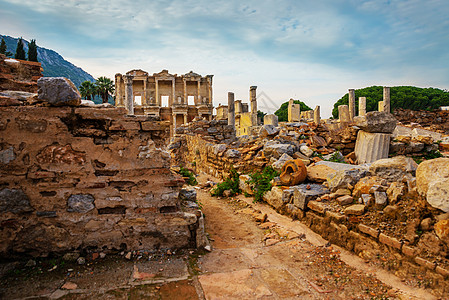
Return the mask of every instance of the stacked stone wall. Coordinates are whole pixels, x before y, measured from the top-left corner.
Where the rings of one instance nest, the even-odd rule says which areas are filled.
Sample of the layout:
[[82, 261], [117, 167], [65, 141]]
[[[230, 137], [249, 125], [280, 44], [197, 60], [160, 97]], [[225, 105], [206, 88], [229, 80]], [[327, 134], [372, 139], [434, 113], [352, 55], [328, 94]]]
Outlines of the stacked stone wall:
[[8, 90], [19, 91], [23, 91], [33, 93], [37, 93], [37, 80], [42, 77], [42, 70], [40, 62], [33, 62], [9, 58], [2, 54], [0, 54], [0, 91]]
[[130, 250], [147, 249], [195, 247], [199, 216], [197, 212], [190, 212], [181, 206], [177, 196], [184, 180], [170, 171], [170, 154], [162, 149], [169, 136], [169, 124], [149, 117], [126, 117], [124, 109], [110, 108], [12, 106], [0, 108], [0, 255], [4, 257], [20, 253], [39, 255], [85, 249], [126, 249]]
[[415, 111], [407, 109], [395, 109], [394, 116], [403, 124], [407, 124], [416, 123], [431, 130], [446, 134], [449, 134], [449, 111], [445, 110], [423, 111]]

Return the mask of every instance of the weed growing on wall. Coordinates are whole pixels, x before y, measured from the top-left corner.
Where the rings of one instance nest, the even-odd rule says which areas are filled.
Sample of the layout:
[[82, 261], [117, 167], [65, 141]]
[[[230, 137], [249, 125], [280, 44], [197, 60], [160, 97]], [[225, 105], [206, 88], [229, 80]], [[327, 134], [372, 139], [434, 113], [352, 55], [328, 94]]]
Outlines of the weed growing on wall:
[[179, 174], [185, 178], [188, 178], [187, 183], [190, 185], [197, 185], [198, 183], [193, 173], [187, 169], [182, 167], [180, 167], [180, 169]]
[[217, 184], [211, 192], [212, 197], [213, 196], [222, 196], [224, 191], [227, 190], [231, 190], [231, 191], [233, 195], [238, 194], [240, 193], [239, 182], [239, 176], [238, 172], [234, 169], [231, 169], [230, 174], [226, 180], [224, 182]]
[[245, 183], [252, 185], [252, 189], [254, 193], [254, 202], [258, 202], [262, 200], [264, 193], [271, 190], [272, 186], [271, 181], [274, 177], [279, 176], [280, 173], [272, 168], [273, 167], [269, 166], [264, 168], [262, 172], [256, 172], [249, 175], [250, 179]]

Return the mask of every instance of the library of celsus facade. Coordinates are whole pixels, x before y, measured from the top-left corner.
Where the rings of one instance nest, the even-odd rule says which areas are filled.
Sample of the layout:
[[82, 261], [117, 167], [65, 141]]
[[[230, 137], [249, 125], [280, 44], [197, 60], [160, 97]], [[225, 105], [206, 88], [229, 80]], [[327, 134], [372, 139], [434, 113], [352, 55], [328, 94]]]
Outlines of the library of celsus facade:
[[132, 70], [123, 75], [119, 73], [115, 75], [115, 105], [119, 107], [126, 107], [129, 114], [160, 116], [161, 120], [166, 120], [170, 121], [174, 129], [182, 124], [188, 123], [197, 116], [211, 120], [213, 111], [212, 96], [212, 81], [213, 75], [202, 76], [191, 71], [183, 75], [171, 74], [166, 70], [150, 75], [146, 72], [142, 70]]

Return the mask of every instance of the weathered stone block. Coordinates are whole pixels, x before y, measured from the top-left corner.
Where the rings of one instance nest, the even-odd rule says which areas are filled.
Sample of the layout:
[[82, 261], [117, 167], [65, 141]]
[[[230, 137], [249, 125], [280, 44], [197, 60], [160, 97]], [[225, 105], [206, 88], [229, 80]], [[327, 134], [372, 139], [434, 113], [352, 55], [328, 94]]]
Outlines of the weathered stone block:
[[354, 122], [356, 126], [357, 126], [361, 129], [366, 132], [377, 133], [392, 133], [396, 127], [397, 121], [395, 117], [389, 112], [384, 112], [372, 111], [363, 116], [359, 116], [354, 118]]
[[380, 133], [373, 133], [367, 132], [360, 130], [358, 133], [354, 151], [358, 164], [370, 163], [377, 160], [384, 158], [388, 158], [389, 149], [390, 145], [390, 134]]
[[69, 79], [62, 77], [42, 77], [37, 81], [38, 89], [38, 98], [46, 101], [53, 105], [58, 106], [68, 105], [73, 106], [79, 106], [81, 103], [81, 97], [79, 92], [76, 87]]
[[365, 205], [361, 204], [357, 204], [347, 207], [344, 211], [345, 215], [354, 215], [359, 216], [357, 215], [362, 215], [365, 213], [365, 209], [366, 209]]
[[409, 174], [415, 175], [414, 174], [418, 166], [414, 160], [408, 157], [402, 156], [396, 156], [396, 157], [378, 160], [372, 163], [370, 167], [370, 171], [374, 174], [389, 181], [400, 181], [404, 175]]
[[95, 200], [93, 196], [89, 194], [75, 194], [77, 195], [72, 195], [68, 198], [67, 203], [67, 211], [70, 212], [85, 213], [90, 211], [95, 208], [94, 204], [94, 200]]
[[14, 152], [13, 147], [10, 147], [4, 150], [0, 151], [0, 163], [4, 164], [8, 164], [15, 159], [15, 155]]
[[358, 228], [361, 232], [371, 236], [376, 239], [379, 237], [380, 231], [377, 229], [375, 229], [366, 225], [362, 224], [358, 224]]
[[379, 241], [384, 244], [393, 248], [398, 249], [396, 250], [401, 250], [402, 244], [402, 242], [401, 242], [395, 238], [388, 236], [382, 233], [379, 236]]
[[329, 190], [322, 186], [323, 185], [315, 184], [302, 184], [295, 186], [295, 188], [293, 196], [293, 204], [297, 207], [304, 211], [307, 207], [308, 202], [315, 199], [320, 196], [329, 193]]
[[23, 213], [33, 211], [33, 209], [30, 204], [28, 196], [20, 189], [13, 189], [5, 188], [0, 191], [0, 212]]

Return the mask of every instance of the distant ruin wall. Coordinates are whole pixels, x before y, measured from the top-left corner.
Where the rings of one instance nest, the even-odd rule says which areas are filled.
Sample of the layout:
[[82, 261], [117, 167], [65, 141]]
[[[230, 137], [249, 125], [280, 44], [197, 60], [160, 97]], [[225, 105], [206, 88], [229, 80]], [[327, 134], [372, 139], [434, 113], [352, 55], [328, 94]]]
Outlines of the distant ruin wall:
[[146, 249], [195, 247], [196, 230], [200, 216], [181, 207], [177, 196], [184, 180], [170, 172], [170, 154], [161, 149], [169, 135], [169, 124], [147, 117], [127, 117], [124, 109], [111, 108], [65, 107], [25, 107], [0, 107], [0, 255], [4, 257], [17, 253], [26, 253], [38, 256], [50, 253], [84, 249]]
[[419, 111], [415, 111], [407, 109], [395, 109], [393, 115], [403, 124], [418, 123], [423, 127], [427, 127], [434, 131], [439, 131], [440, 133], [449, 134], [449, 111], [445, 110], [424, 111], [424, 110]]
[[0, 54], [0, 91], [8, 90], [21, 91], [36, 93], [37, 91], [37, 80], [43, 76], [42, 71], [41, 64], [38, 62], [33, 62], [9, 58], [2, 54]]

